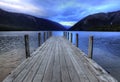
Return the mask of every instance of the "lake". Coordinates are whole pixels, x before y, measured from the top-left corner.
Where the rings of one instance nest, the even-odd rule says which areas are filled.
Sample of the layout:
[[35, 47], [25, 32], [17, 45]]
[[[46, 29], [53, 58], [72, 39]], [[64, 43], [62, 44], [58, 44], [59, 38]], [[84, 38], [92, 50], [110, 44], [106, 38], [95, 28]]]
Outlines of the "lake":
[[[93, 51], [93, 60], [97, 62], [100, 65], [114, 77], [120, 81], [120, 49], [120, 32], [92, 32], [76, 31], [77, 32], [70, 31], [70, 33], [73, 33], [73, 44], [75, 45], [76, 40], [75, 42], [76, 33], [80, 34], [79, 35], [79, 48], [84, 52], [87, 54], [88, 52], [88, 42], [89, 36], [94, 36]], [[24, 36], [25, 34], [29, 34], [30, 36], [30, 47], [31, 53], [38, 48], [38, 33], [41, 31], [21, 31], [23, 32], [16, 31], [14, 31], [9, 32], [0, 32], [0, 55], [2, 55], [4, 59], [5, 58], [4, 56], [9, 54], [6, 52], [10, 52], [14, 50], [16, 51], [13, 51], [17, 54], [12, 53], [12, 56], [16, 55], [16, 54], [20, 56], [18, 60], [20, 64], [20, 62], [19, 60], [23, 61], [25, 53], [24, 49]], [[61, 31], [55, 31], [54, 33], [53, 31], [53, 36], [63, 36], [63, 32]], [[1, 61], [3, 62], [3, 59], [0, 60]], [[42, 35], [43, 37], [43, 32]], [[42, 41], [43, 43], [43, 38]], [[7, 64], [6, 67], [8, 64], [7, 62]], [[5, 77], [4, 75], [3, 77]], [[2, 68], [2, 65], [1, 66]]]

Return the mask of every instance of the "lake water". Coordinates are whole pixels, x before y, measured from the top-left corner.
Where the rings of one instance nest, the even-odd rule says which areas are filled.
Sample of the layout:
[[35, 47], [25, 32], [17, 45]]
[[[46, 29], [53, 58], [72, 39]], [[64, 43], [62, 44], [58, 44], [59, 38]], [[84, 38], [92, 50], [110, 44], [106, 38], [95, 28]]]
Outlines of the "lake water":
[[[84, 32], [79, 31], [73, 32], [72, 31], [69, 33], [73, 33], [73, 43], [74, 45], [76, 41], [75, 40], [75, 36], [77, 32], [79, 35], [79, 48], [84, 52], [87, 54], [88, 52], [88, 42], [89, 36], [94, 36], [93, 56], [93, 60], [94, 60], [100, 65], [114, 77], [120, 81], [120, 32]], [[37, 50], [38, 44], [38, 36], [37, 36], [40, 31], [33, 31], [25, 32], [27, 31], [17, 32], [19, 31], [14, 32], [10, 31], [12, 32], [0, 32], [0, 55], [5, 52], [9, 51], [13, 48], [19, 48], [19, 47], [24, 48], [24, 37], [22, 37], [26, 34], [29, 34], [30, 36], [30, 40], [31, 54], [36, 48]], [[63, 36], [63, 32], [61, 31], [55, 31], [57, 32], [53, 32], [53, 36]], [[9, 48], [7, 49], [4, 47], [8, 47], [9, 45]], [[18, 37], [16, 39], [16, 36], [20, 36]], [[8, 38], [3, 38], [3, 37], [7, 37]], [[42, 35], [43, 37], [43, 33], [42, 31]], [[43, 40], [42, 41], [43, 43]], [[14, 44], [14, 47], [13, 46]]]

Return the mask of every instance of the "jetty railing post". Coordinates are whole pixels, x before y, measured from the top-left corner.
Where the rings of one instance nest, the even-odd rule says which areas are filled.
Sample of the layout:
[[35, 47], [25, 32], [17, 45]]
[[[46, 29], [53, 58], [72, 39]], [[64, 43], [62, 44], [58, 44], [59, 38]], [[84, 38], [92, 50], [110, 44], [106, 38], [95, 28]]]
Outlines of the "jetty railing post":
[[47, 33], [47, 40], [49, 37], [49, 30]]
[[65, 39], [66, 37], [66, 32], [64, 30], [64, 34], [63, 32]]
[[49, 33], [49, 37], [51, 37], [51, 30]]
[[46, 32], [46, 41], [47, 39], [47, 33], [49, 32]]
[[41, 33], [38, 33], [38, 46], [42, 45], [41, 44]]
[[48, 33], [48, 38], [50, 38], [50, 30]]
[[45, 31], [43, 35], [44, 39], [43, 42], [45, 42], [46, 38], [46, 33]]
[[65, 32], [64, 30], [63, 35], [65, 38]]
[[52, 35], [52, 31], [50, 31], [50, 38]]
[[66, 31], [66, 33], [66, 40], [68, 36], [67, 33]]
[[78, 38], [79, 36], [77, 32], [76, 37], [76, 47], [78, 47]]
[[65, 36], [67, 40], [67, 32], [65, 32]]
[[66, 33], [66, 40], [67, 38], [67, 31]]
[[46, 33], [46, 41], [48, 38], [48, 30]]
[[29, 44], [29, 35], [24, 35], [25, 45], [26, 58], [30, 57], [30, 53]]
[[73, 34], [71, 32], [71, 44], [72, 42]]
[[68, 33], [68, 41], [69, 39], [69, 31]]
[[88, 57], [92, 59], [93, 55], [93, 36], [90, 36], [89, 39], [89, 44], [88, 48], [89, 46], [88, 51]]

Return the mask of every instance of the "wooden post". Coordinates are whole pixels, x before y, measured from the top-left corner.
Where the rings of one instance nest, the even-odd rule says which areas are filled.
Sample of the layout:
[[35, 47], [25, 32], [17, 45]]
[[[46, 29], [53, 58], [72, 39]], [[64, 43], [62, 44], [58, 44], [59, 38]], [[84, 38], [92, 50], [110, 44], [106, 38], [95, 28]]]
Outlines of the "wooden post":
[[68, 33], [68, 41], [69, 39], [69, 31]]
[[30, 53], [29, 44], [29, 36], [28, 35], [24, 35], [25, 45], [26, 58], [30, 57]]
[[78, 47], [79, 43], [78, 45], [79, 40], [78, 42], [79, 39], [78, 38], [79, 36], [77, 32], [76, 37], [76, 47]]
[[41, 43], [41, 33], [38, 33], [38, 47], [40, 47]]
[[47, 33], [47, 40], [49, 37], [49, 30]]
[[45, 42], [46, 38], [46, 32], [44, 32], [44, 38], [43, 42]]
[[50, 31], [48, 31], [48, 38], [50, 38]]
[[46, 41], [48, 38], [48, 30], [46, 33]]
[[65, 32], [65, 36], [67, 39], [67, 32]]
[[52, 31], [50, 31], [50, 38], [52, 35]]
[[68, 35], [66, 31], [66, 40]]
[[67, 40], [67, 32], [65, 32], [65, 36]]
[[66, 32], [64, 30], [64, 34], [63, 32], [65, 39], [66, 37]]
[[89, 44], [88, 48], [89, 46], [88, 51], [88, 57], [92, 59], [93, 55], [93, 36], [90, 36], [89, 39]]
[[71, 32], [71, 44], [72, 42], [73, 34]]
[[64, 30], [63, 35], [65, 38], [65, 32]]
[[49, 31], [49, 37], [51, 37], [51, 31]]

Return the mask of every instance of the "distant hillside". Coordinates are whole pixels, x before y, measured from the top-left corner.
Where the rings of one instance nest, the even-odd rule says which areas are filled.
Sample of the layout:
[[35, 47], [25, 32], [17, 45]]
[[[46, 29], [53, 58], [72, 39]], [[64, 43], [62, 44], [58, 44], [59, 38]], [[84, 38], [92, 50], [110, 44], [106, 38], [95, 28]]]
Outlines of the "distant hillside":
[[59, 30], [57, 31], [62, 30], [66, 30], [63, 26], [57, 23], [46, 19], [40, 18], [39, 18], [32, 16], [24, 14], [14, 13], [7, 12], [3, 10], [0, 9], [0, 31], [21, 31], [19, 30], [23, 31], [30, 30], [30, 31], [35, 30], [33, 31], [37, 30], [35, 31], [40, 30], [44, 31], [47, 30]]
[[84, 18], [77, 23], [72, 27], [68, 30], [73, 30], [80, 31], [78, 30], [89, 31], [120, 31], [120, 11], [115, 11], [117, 12], [103, 13], [99, 13], [91, 15], [88, 16]]

